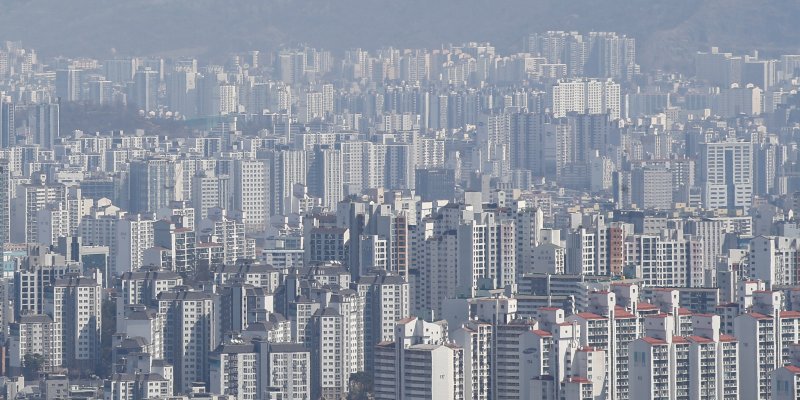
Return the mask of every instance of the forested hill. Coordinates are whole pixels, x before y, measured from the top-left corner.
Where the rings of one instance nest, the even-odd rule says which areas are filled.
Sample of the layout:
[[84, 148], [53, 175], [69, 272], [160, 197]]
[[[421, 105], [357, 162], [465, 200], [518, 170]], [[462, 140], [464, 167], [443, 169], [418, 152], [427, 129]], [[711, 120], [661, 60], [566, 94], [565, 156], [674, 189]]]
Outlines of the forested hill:
[[491, 41], [502, 51], [520, 50], [525, 33], [546, 30], [616, 31], [636, 37], [639, 41], [640, 62], [647, 67], [686, 67], [694, 51], [717, 45], [726, 50], [747, 51], [758, 48], [771, 54], [800, 52], [800, 25], [790, 17], [800, 14], [800, 2], [791, 0], [399, 0], [21, 0], [0, 0], [0, 40], [19, 40], [47, 55], [110, 57], [113, 53], [130, 55], [183, 54], [211, 56], [249, 49], [272, 49], [283, 44], [304, 43], [337, 51], [352, 47], [374, 48], [384, 46], [438, 47], [442, 42]]

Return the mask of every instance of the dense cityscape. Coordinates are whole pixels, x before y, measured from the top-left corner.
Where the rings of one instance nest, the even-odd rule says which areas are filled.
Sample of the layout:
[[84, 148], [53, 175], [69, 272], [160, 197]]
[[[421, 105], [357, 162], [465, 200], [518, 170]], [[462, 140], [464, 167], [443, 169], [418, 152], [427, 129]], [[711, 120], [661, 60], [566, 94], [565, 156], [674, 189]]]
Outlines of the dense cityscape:
[[0, 397], [7, 399], [231, 399], [632, 400], [649, 399], [782, 400], [800, 397], [800, 55], [727, 52], [717, 46], [694, 53], [692, 72], [640, 68], [636, 38], [613, 32], [544, 31], [520, 36], [521, 51], [502, 53], [489, 43], [446, 44], [434, 49], [392, 47], [333, 51], [308, 45], [230, 53], [225, 60], [117, 55], [107, 59], [43, 56], [21, 42], [0, 42], [0, 376]]

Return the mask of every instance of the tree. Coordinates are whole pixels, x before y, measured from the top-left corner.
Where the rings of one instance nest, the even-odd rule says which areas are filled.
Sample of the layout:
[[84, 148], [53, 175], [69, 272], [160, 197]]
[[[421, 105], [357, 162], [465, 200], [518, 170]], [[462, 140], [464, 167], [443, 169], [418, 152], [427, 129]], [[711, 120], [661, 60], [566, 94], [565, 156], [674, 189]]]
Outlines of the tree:
[[349, 400], [370, 400], [373, 396], [373, 379], [365, 372], [360, 372], [351, 374], [349, 381], [349, 392], [347, 398]]
[[45, 358], [43, 355], [36, 353], [26, 353], [23, 358], [23, 374], [26, 380], [33, 380], [37, 379], [45, 363]]

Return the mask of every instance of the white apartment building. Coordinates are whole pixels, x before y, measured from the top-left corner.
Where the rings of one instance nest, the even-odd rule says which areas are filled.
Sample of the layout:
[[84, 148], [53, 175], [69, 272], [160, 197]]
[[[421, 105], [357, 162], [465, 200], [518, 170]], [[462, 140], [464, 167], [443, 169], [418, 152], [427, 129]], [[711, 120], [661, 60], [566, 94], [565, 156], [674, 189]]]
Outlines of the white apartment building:
[[634, 235], [626, 243], [626, 264], [636, 266], [638, 275], [644, 280], [645, 285], [667, 287], [702, 286], [704, 280], [702, 243], [697, 240], [685, 238], [675, 231], [666, 231], [659, 235]]
[[776, 400], [796, 400], [800, 395], [800, 367], [793, 365], [787, 365], [777, 369], [771, 374], [771, 384], [773, 388], [773, 391], [771, 399]]
[[465, 399], [463, 391], [463, 351], [454, 345], [448, 344], [437, 345], [429, 344], [418, 344], [407, 347], [402, 353], [403, 357], [402, 362], [406, 370], [406, 378], [403, 382], [403, 390], [405, 397], [410, 399], [451, 400]]
[[61, 345], [53, 342], [60, 339], [54, 332], [53, 320], [47, 315], [35, 315], [31, 314], [21, 316], [18, 321], [10, 324], [10, 330], [8, 350], [9, 367], [11, 371], [21, 372], [23, 368], [26, 354], [38, 354], [44, 356], [43, 371], [49, 371], [62, 365], [62, 353], [56, 350], [61, 349]]
[[620, 86], [612, 81], [584, 80], [575, 80], [573, 81], [561, 81], [552, 86], [552, 97], [551, 110], [555, 118], [564, 117], [571, 112], [594, 114], [610, 113], [612, 119], [619, 119], [621, 114], [620, 99]]
[[523, 273], [535, 273], [562, 274], [566, 274], [566, 249], [561, 245], [547, 242], [549, 243], [543, 243], [533, 248], [531, 256], [531, 260], [528, 265], [530, 269], [523, 271]]
[[728, 88], [723, 88], [718, 96], [718, 101], [711, 110], [724, 118], [729, 118], [737, 116], [741, 114], [752, 115], [760, 115], [764, 110], [763, 89], [750, 84], [743, 86], [735, 84]]
[[195, 208], [195, 225], [199, 225], [199, 222], [206, 218], [208, 209], [215, 207], [227, 207], [226, 200], [221, 198], [220, 183], [220, 178], [214, 176], [209, 172], [202, 172], [195, 175], [189, 180], [191, 183], [191, 194], [190, 198]]
[[306, 151], [300, 150], [280, 149], [282, 150], [268, 153], [268, 158], [270, 177], [269, 187], [270, 191], [267, 204], [271, 215], [283, 215], [287, 213], [288, 207], [287, 203], [292, 195], [296, 184], [306, 185], [306, 181], [308, 172], [308, 159]]
[[365, 316], [364, 333], [365, 369], [370, 372], [373, 367], [375, 345], [381, 342], [393, 340], [396, 322], [411, 315], [410, 310], [411, 301], [409, 284], [399, 276], [395, 274], [379, 274], [364, 276], [360, 279], [357, 285], [359, 295], [365, 299], [364, 316]]
[[417, 309], [413, 312], [422, 313], [428, 313], [432, 312], [436, 315], [441, 315], [444, 299], [449, 298], [455, 298], [457, 293], [458, 249], [458, 242], [457, 235], [451, 233], [432, 237], [423, 242], [421, 253], [418, 258], [420, 262], [418, 266], [419, 275], [415, 281], [415, 304]]
[[203, 220], [198, 228], [198, 239], [202, 242], [214, 243], [222, 246], [222, 263], [233, 264], [238, 260], [250, 260], [255, 259], [255, 242], [247, 238], [245, 224], [228, 216], [224, 209], [212, 208], [209, 212], [208, 218]]
[[209, 377], [211, 393], [232, 396], [237, 400], [253, 400], [261, 397], [258, 391], [258, 361], [259, 356], [253, 343], [247, 343], [238, 338], [221, 344], [209, 357]]
[[183, 291], [185, 292], [167, 292], [159, 294], [158, 305], [158, 311], [164, 321], [164, 358], [174, 366], [175, 391], [179, 393], [187, 391], [192, 387], [193, 382], [204, 381], [209, 375], [209, 356], [219, 342], [219, 325], [214, 321], [219, 321], [219, 306], [217, 297], [208, 293]]
[[152, 359], [158, 359], [160, 360], [164, 358], [164, 342], [163, 338], [164, 330], [164, 326], [163, 315], [158, 314], [155, 309], [146, 309], [144, 306], [139, 305], [126, 308], [121, 317], [117, 317], [116, 332], [121, 333], [120, 340], [124, 337], [131, 338], [140, 338], [144, 341], [143, 346], [144, 352], [148, 353]]
[[45, 209], [48, 205], [57, 204], [66, 205], [66, 188], [60, 184], [49, 184], [45, 174], [33, 176], [33, 182], [29, 184], [23, 184], [16, 187], [16, 194], [11, 200], [11, 226], [15, 227], [11, 232], [11, 240], [16, 243], [35, 243], [39, 242], [38, 233], [38, 219], [39, 211]]
[[492, 346], [492, 328], [491, 324], [475, 321], [471, 321], [455, 331], [452, 338], [463, 350], [464, 386], [464, 398], [475, 400], [488, 400], [490, 395], [490, 384], [491, 374], [490, 357]]
[[[90, 214], [82, 219], [78, 230], [84, 245], [106, 246], [109, 247], [109, 254], [108, 265], [112, 271], [116, 268], [118, 255], [117, 226], [125, 216], [126, 212], [115, 206], [107, 199], [102, 199], [97, 202], [96, 206], [90, 210]], [[113, 275], [118, 275], [110, 271], [109, 273]], [[128, 269], [123, 269], [119, 274], [123, 272]]]
[[342, 162], [342, 155], [340, 151], [323, 146], [314, 150], [311, 155], [311, 160], [308, 167], [308, 181], [309, 195], [322, 199], [322, 206], [330, 210], [335, 211], [338, 204], [344, 197], [344, 192]]
[[116, 251], [115, 264], [113, 268], [113, 276], [119, 276], [125, 272], [138, 270], [144, 266], [144, 255], [146, 250], [154, 246], [154, 220], [140, 214], [121, 219], [116, 224], [115, 247]]
[[259, 382], [259, 393], [267, 393], [270, 398], [299, 399], [311, 399], [311, 353], [306, 347], [300, 344], [288, 343], [284, 344], [269, 343], [265, 361], [262, 348], [262, 356], [260, 364], [261, 371], [261, 378]]
[[800, 312], [792, 311], [777, 311], [772, 315], [768, 315], [757, 312], [750, 312], [740, 315], [734, 319], [734, 332], [740, 344], [740, 361], [739, 366], [741, 393], [742, 398], [763, 399], [769, 399], [773, 389], [770, 374], [779, 367], [788, 364], [791, 360], [791, 344], [800, 342]]
[[175, 272], [165, 271], [146, 271], [142, 272], [126, 272], [121, 275], [120, 280], [122, 289], [120, 294], [116, 299], [126, 305], [132, 305], [136, 304], [147, 305], [156, 305], [160, 293], [169, 291], [175, 287], [183, 285], [183, 278]]
[[272, 265], [277, 269], [282, 269], [296, 267], [298, 268], [303, 266], [304, 251], [303, 248], [304, 244], [303, 237], [299, 236], [284, 236], [266, 239], [266, 243], [262, 249], [259, 260], [268, 265]]
[[343, 142], [336, 145], [340, 151], [342, 156], [342, 182], [344, 186], [344, 191], [345, 195], [358, 194], [364, 189], [364, 176], [370, 174], [372, 170], [364, 168], [364, 162], [366, 158], [365, 153], [373, 143], [368, 142], [354, 141], [349, 142]]
[[65, 208], [63, 204], [53, 204], [42, 209], [37, 212], [37, 232], [38, 242], [47, 245], [51, 246], [57, 243], [59, 237], [64, 237], [71, 236], [71, 214], [69, 210]]
[[715, 270], [717, 257], [722, 254], [726, 223], [723, 219], [711, 218], [705, 218], [703, 219], [691, 219], [686, 222], [686, 231], [694, 236], [702, 242], [703, 256], [702, 264], [707, 277], [705, 281], [708, 287], [716, 284], [716, 274], [711, 272]]
[[753, 157], [752, 142], [727, 140], [718, 142], [705, 143], [701, 151], [701, 181], [704, 189], [702, 198], [703, 206], [708, 209], [723, 208], [731, 210], [739, 208], [748, 209], [752, 203], [754, 179]]
[[584, 228], [581, 228], [567, 234], [566, 249], [566, 272], [571, 274], [582, 275], [595, 275], [597, 270], [598, 258], [596, 243], [594, 233]]
[[539, 393], [543, 399], [560, 399], [563, 393], [563, 385], [573, 374], [571, 367], [580, 348], [581, 328], [577, 323], [567, 323], [564, 318], [564, 311], [557, 308], [541, 308], [537, 314], [537, 320], [540, 325], [539, 329], [531, 330], [523, 335], [522, 342], [529, 351], [520, 355], [520, 368], [525, 367], [519, 377], [526, 377], [520, 383], [521, 393]]
[[52, 288], [53, 296], [48, 301], [46, 308], [53, 320], [54, 334], [58, 339], [54, 341], [53, 351], [62, 353], [62, 366], [94, 369], [101, 358], [102, 300], [102, 286], [98, 279], [70, 277], [56, 280]]
[[476, 221], [464, 221], [457, 227], [457, 237], [458, 247], [456, 259], [458, 268], [456, 276], [457, 278], [457, 294], [462, 296], [471, 297], [475, 296], [475, 290], [478, 288], [479, 280], [488, 276], [486, 259], [487, 255], [487, 234], [486, 236], [487, 225]]
[[347, 385], [350, 371], [346, 371], [345, 361], [350, 355], [345, 353], [346, 332], [344, 327], [347, 323], [343, 315], [333, 308], [325, 308], [317, 311], [309, 322], [312, 335], [312, 364], [311, 368], [312, 394], [313, 398], [334, 396], [335, 397], [344, 395], [347, 391]]
[[402, 399], [464, 399], [464, 380], [463, 349], [447, 343], [447, 330], [443, 325], [425, 322], [414, 317], [409, 317], [397, 322], [394, 341], [380, 343], [376, 349], [374, 379], [376, 400]]
[[777, 400], [796, 400], [800, 394], [800, 345], [796, 344], [790, 345], [791, 361], [782, 367], [775, 370], [771, 375], [772, 389], [772, 399]]
[[740, 347], [736, 338], [721, 333], [721, 318], [716, 315], [692, 315], [693, 335], [686, 337], [690, 344], [689, 364], [691, 368], [690, 375], [690, 397], [697, 398], [714, 395], [717, 399], [726, 400], [734, 400], [739, 399], [742, 392], [740, 384], [739, 361]]
[[677, 368], [677, 364], [688, 365], [688, 343], [685, 339], [672, 337], [665, 339], [656, 338], [647, 336], [636, 340], [631, 344], [631, 368], [630, 393], [632, 398], [641, 399], [665, 400], [670, 399], [689, 399], [689, 392], [688, 371], [683, 370], [679, 372]]
[[217, 113], [217, 115], [224, 115], [236, 113], [239, 111], [239, 99], [237, 93], [237, 85], [223, 83], [214, 88], [213, 107], [213, 111]]
[[220, 285], [228, 284], [239, 281], [245, 284], [251, 285], [257, 288], [264, 288], [267, 293], [274, 293], [281, 282], [281, 270], [269, 264], [241, 264], [237, 265], [224, 265], [220, 266], [213, 271], [213, 276], [214, 282]]
[[695, 316], [694, 322], [698, 323], [693, 335], [675, 336], [675, 319], [671, 316], [661, 314], [645, 318], [645, 336], [634, 341], [630, 348], [630, 399], [689, 399], [710, 396], [720, 399], [738, 399], [740, 391], [745, 389], [738, 381], [739, 372], [736, 365], [740, 360], [737, 340], [730, 336], [720, 334], [720, 320], [718, 316], [704, 315]]
[[267, 184], [266, 167], [264, 162], [259, 160], [236, 160], [234, 164], [233, 177], [233, 205], [235, 210], [242, 212], [242, 219], [248, 231], [261, 231], [265, 228], [268, 216], [267, 209]]
[[493, 398], [500, 399], [507, 399], [518, 398], [523, 394], [520, 390], [520, 383], [526, 375], [527, 368], [520, 360], [519, 351], [526, 333], [537, 328], [536, 322], [526, 320], [514, 320], [507, 323], [498, 322], [494, 324], [494, 330], [492, 334], [492, 342], [490, 354], [491, 393]]
[[133, 373], [116, 373], [104, 382], [104, 399], [109, 400], [136, 400], [165, 398], [171, 396], [171, 392], [170, 381], [157, 373], [131, 374]]
[[575, 352], [574, 358], [571, 364], [571, 375], [562, 381], [563, 387], [561, 391], [564, 400], [573, 400], [596, 399], [608, 398], [607, 389], [608, 391], [606, 376], [606, 359], [604, 351], [590, 347], [583, 347]]
[[761, 280], [769, 287], [777, 285], [797, 285], [800, 280], [798, 273], [798, 249], [800, 245], [796, 238], [777, 236], [759, 236], [752, 239], [749, 246], [748, 269], [748, 274], [751, 278]]

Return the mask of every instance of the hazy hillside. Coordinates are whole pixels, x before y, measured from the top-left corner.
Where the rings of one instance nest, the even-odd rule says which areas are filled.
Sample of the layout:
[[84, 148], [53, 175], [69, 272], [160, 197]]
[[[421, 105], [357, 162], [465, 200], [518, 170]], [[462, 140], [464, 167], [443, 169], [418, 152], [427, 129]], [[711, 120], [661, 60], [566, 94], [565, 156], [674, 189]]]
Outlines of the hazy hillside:
[[612, 30], [630, 34], [639, 38], [641, 59], [645, 65], [670, 67], [684, 65], [693, 51], [715, 45], [743, 50], [759, 48], [771, 51], [799, 51], [800, 26], [790, 16], [800, 14], [800, 3], [792, 0], [570, 0], [159, 0], [0, 0], [0, 39], [21, 40], [47, 54], [110, 56], [113, 48], [123, 54], [179, 54], [216, 55], [238, 50], [271, 48], [278, 45], [303, 42], [336, 50], [357, 46], [372, 48], [383, 45], [437, 47], [440, 43], [473, 40], [490, 40], [503, 50], [519, 49], [524, 33], [551, 29]]

